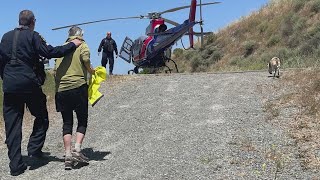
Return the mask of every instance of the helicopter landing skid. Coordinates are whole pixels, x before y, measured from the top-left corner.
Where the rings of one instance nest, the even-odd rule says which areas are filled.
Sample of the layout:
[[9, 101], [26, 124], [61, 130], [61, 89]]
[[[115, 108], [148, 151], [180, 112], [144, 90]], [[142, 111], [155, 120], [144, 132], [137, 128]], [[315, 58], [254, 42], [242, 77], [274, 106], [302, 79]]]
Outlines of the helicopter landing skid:
[[138, 74], [139, 73], [138, 69], [140, 68], [136, 66], [134, 69], [128, 71], [128, 74], [131, 74], [131, 71], [133, 75], [133, 73]]
[[[175, 61], [169, 58], [168, 60], [167, 58], [167, 62], [173, 61], [172, 62], [174, 63], [175, 67], [177, 73], [179, 73], [177, 65]], [[164, 66], [168, 68], [168, 70], [165, 70], [165, 73], [168, 73], [169, 72], [170, 74], [173, 69], [171, 69], [166, 65]]]

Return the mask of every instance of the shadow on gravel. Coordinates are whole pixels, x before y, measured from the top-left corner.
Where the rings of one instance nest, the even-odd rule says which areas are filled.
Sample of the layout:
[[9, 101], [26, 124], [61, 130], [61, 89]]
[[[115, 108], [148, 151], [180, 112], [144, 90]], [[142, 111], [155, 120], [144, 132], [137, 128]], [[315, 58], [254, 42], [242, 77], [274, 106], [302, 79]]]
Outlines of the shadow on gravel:
[[89, 165], [89, 163], [79, 163], [75, 165], [74, 164], [73, 169], [80, 169], [81, 168]]
[[[30, 166], [29, 170], [34, 170], [46, 165], [50, 162], [64, 162], [64, 158], [60, 158], [56, 156], [47, 155], [41, 158], [36, 158], [27, 156], [23, 156], [23, 161], [27, 163], [28, 166]], [[111, 152], [95, 151], [91, 148], [87, 148], [82, 150], [82, 151], [90, 160], [97, 161], [103, 161], [107, 159], [103, 159], [108, 155], [112, 153]], [[82, 167], [89, 165], [89, 163], [79, 163], [73, 167], [75, 168], [73, 169], [79, 169]]]
[[[82, 150], [82, 153], [89, 158], [89, 161], [102, 161], [107, 160], [103, 158], [108, 155], [112, 153], [111, 152], [107, 152], [95, 151], [91, 148], [86, 148]], [[77, 164], [73, 166], [73, 169], [79, 169], [81, 168], [89, 165], [89, 163], [79, 163], [81, 162], [77, 163]]]
[[[274, 78], [274, 76], [273, 75], [269, 75], [268, 78]], [[276, 78], [280, 78], [280, 76], [275, 76]]]
[[28, 166], [30, 166], [29, 170], [34, 170], [46, 165], [50, 162], [64, 162], [64, 159], [59, 158], [55, 156], [47, 155], [49, 156], [47, 156], [40, 158], [32, 158], [28, 156], [23, 156], [23, 161], [27, 163]]
[[91, 160], [98, 161], [103, 161], [107, 159], [104, 159], [104, 157], [112, 153], [108, 151], [107, 152], [101, 151], [95, 151], [91, 148], [86, 148], [81, 151], [90, 159], [91, 162]]

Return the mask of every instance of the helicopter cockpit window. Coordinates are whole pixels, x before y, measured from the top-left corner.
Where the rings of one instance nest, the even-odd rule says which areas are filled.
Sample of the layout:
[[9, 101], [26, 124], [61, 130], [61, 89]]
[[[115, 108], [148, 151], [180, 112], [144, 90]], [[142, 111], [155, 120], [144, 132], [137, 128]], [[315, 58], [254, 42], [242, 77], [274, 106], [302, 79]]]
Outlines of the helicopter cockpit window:
[[161, 24], [159, 27], [159, 32], [163, 32], [167, 30], [167, 26], [165, 24]]
[[146, 29], [146, 34], [145, 32], [146, 35], [150, 33], [153, 33], [151, 32], [152, 26], [151, 22]]
[[132, 47], [132, 51], [133, 57], [139, 56], [141, 48], [142, 48], [144, 41], [147, 37], [146, 36], [142, 36], [140, 37], [134, 41], [134, 43]]

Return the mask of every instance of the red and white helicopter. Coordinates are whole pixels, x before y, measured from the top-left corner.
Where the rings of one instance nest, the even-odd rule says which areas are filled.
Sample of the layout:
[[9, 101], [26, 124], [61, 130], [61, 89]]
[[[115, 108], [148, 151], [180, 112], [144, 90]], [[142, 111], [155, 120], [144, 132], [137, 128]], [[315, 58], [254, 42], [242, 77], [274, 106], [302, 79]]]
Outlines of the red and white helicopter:
[[[189, 35], [190, 47], [188, 48], [193, 48], [194, 44], [193, 37], [194, 35], [201, 36], [201, 45], [203, 41], [203, 36], [208, 33], [203, 32], [202, 6], [216, 4], [221, 2], [211, 2], [202, 4], [201, 0], [199, 4], [197, 4], [197, 0], [191, 0], [191, 5], [179, 7], [174, 8], [160, 12], [152, 12], [145, 16], [143, 15], [131, 17], [114, 18], [88, 22], [70, 25], [56, 28], [51, 30], [56, 30], [71, 27], [100, 22], [124, 19], [151, 19], [149, 25], [146, 29], [145, 36], [141, 36], [133, 41], [130, 38], [126, 37], [119, 52], [119, 57], [131, 64], [131, 61], [136, 67], [132, 70], [128, 70], [128, 75], [130, 72], [139, 73], [139, 68], [154, 68], [167, 67], [170, 73], [172, 69], [169, 68], [166, 63], [170, 61], [174, 63], [177, 73], [178, 69], [176, 64], [171, 58], [171, 49], [174, 44], [185, 35]], [[189, 18], [181, 24], [168, 19], [162, 17], [162, 14], [168, 13], [180, 10], [186, 8], [190, 8]], [[196, 10], [196, 6], [200, 6], [200, 20], [195, 22]], [[197, 33], [193, 31], [193, 26], [196, 24], [200, 24], [201, 33]], [[168, 29], [166, 23], [174, 25], [175, 27]]]

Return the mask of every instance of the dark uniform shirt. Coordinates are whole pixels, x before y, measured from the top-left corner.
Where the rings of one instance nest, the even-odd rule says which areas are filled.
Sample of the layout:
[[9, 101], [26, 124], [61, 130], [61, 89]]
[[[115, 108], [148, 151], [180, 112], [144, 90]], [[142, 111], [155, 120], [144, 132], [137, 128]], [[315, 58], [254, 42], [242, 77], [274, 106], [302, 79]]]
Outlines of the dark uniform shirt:
[[101, 42], [98, 49], [98, 53], [99, 51], [100, 53], [103, 48], [103, 52], [109, 54], [113, 54], [113, 51], [115, 51], [115, 52], [118, 56], [118, 52], [116, 43], [112, 38], [108, 39], [109, 38], [104, 38]]
[[[34, 69], [32, 68], [39, 59], [40, 56], [44, 57], [49, 59], [55, 57], [61, 57], [70, 52], [74, 51], [76, 47], [74, 43], [69, 43], [63, 46], [52, 47], [51, 45], [47, 45], [44, 39], [40, 36], [38, 32], [30, 30], [28, 27], [23, 27], [21, 28], [17, 28], [4, 34], [1, 41], [0, 48], [3, 53], [1, 62], [5, 65], [3, 69], [3, 92], [8, 93], [28, 93], [32, 92], [35, 88], [39, 88], [41, 87], [37, 81], [38, 80], [34, 72]], [[19, 35], [17, 39], [16, 54], [16, 59], [19, 61], [11, 60], [12, 56], [13, 42], [15, 31], [19, 31], [20, 31]]]

